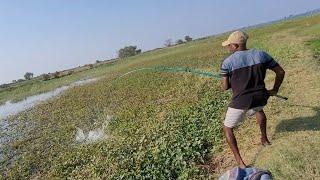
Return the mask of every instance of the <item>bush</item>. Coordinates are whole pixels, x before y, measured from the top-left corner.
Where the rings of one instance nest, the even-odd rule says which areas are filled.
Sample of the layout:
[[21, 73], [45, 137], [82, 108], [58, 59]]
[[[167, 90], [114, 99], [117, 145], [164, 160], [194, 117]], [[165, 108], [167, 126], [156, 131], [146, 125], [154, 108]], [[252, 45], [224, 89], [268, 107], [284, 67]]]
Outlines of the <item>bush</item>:
[[[8, 84], [2, 84], [1, 86], [0, 84], [0, 88], [7, 88], [11, 86]], [[18, 81], [14, 80], [16, 84], [16, 82]]]
[[34, 74], [30, 72], [26, 72], [24, 76], [24, 78], [27, 80], [31, 80], [29, 79], [33, 78], [33, 76]]
[[50, 80], [50, 75], [48, 74], [44, 74], [43, 73], [42, 78], [44, 81]]
[[59, 78], [60, 76], [60, 72], [56, 71], [53, 75], [54, 78]]
[[166, 47], [169, 47], [173, 45], [172, 40], [171, 39], [167, 39], [164, 44]]
[[74, 71], [70, 70], [71, 71], [68, 71], [67, 75], [72, 75]]
[[183, 44], [185, 42], [181, 39], [180, 39], [176, 41], [176, 44]]
[[185, 41], [188, 42], [192, 41], [192, 38], [189, 36], [185, 36]]
[[141, 53], [141, 49], [137, 49], [137, 46], [127, 46], [119, 50], [118, 55], [119, 58], [123, 58], [133, 56]]
[[136, 54], [140, 54], [142, 51], [143, 50], [140, 49], [136, 50]]

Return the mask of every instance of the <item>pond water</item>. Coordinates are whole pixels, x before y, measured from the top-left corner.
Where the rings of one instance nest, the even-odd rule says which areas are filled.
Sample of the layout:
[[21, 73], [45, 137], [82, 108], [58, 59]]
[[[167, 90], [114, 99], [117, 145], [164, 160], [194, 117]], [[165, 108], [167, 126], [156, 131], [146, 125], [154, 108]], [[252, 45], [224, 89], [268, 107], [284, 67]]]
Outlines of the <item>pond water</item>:
[[14, 103], [10, 101], [8, 101], [4, 104], [0, 106], [0, 120], [2, 119], [6, 119], [7, 117], [11, 115], [15, 115], [21, 112], [31, 108], [40, 103], [47, 100], [60, 94], [66, 90], [72, 87], [83, 85], [98, 80], [96, 79], [88, 79], [86, 80], [82, 80], [72, 83], [72, 84], [60, 87], [48, 92], [28, 97], [21, 101]]
[[[59, 95], [63, 92], [70, 88], [90, 83], [97, 80], [95, 77], [94, 79], [90, 79], [82, 80], [60, 87], [48, 92], [28, 97], [21, 101], [15, 103], [8, 101], [4, 104], [0, 106], [0, 162], [4, 161], [3, 152], [4, 145], [19, 138], [31, 132], [34, 126], [34, 122], [30, 121], [29, 122], [13, 121], [9, 121], [7, 117], [16, 115], [19, 113], [29, 109], [43, 102]], [[18, 126], [23, 127], [23, 132], [17, 132]], [[101, 136], [101, 132], [99, 132], [97, 136]]]

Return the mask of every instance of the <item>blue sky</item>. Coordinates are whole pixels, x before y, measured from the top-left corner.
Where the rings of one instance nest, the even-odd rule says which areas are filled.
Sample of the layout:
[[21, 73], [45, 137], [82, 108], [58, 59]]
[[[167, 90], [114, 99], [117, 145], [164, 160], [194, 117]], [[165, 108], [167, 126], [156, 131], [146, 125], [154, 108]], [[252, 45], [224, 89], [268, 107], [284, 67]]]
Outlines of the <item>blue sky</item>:
[[95, 60], [100, 60], [114, 58], [117, 54], [117, 50], [126, 45], [136, 45], [143, 50], [147, 50], [163, 46], [165, 39], [177, 40], [187, 35], [196, 38], [211, 35], [245, 26], [266, 22], [282, 18], [291, 14], [296, 14], [320, 8], [320, 0], [243, 0], [239, 1], [223, 0], [135, 0], [56, 0], [30, 0], [26, 1], [8, 0], [0, 0], [0, 83], [10, 82], [14, 79], [23, 78], [24, 72], [32, 72], [36, 75], [95, 62]]

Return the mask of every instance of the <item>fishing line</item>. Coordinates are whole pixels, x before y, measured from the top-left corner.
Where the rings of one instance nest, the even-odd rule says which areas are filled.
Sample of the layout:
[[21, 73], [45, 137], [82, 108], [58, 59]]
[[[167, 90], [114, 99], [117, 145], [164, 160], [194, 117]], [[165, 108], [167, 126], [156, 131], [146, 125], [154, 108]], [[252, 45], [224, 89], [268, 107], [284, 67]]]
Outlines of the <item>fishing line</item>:
[[[155, 66], [153, 67], [145, 68], [141, 68], [130, 71], [116, 78], [116, 80], [128, 75], [139, 71], [150, 70], [156, 72], [160, 72], [179, 73], [188, 73], [204, 77], [211, 77], [217, 80], [221, 80], [221, 78], [219, 74], [218, 73], [206, 71], [199, 69], [191, 67], [181, 67], [177, 66], [173, 67], [163, 66]], [[288, 100], [288, 97], [286, 97], [279, 95], [275, 95], [273, 96], [284, 100]]]
[[210, 72], [199, 69], [194, 68], [190, 67], [181, 67], [175, 66], [177, 67], [159, 66], [153, 66], [155, 67], [145, 68], [141, 68], [130, 71], [118, 77], [117, 79], [119, 79], [132, 73], [145, 70], [150, 70], [156, 72], [165, 72], [178, 73], [182, 72], [183, 73], [190, 73], [196, 75], [198, 75], [204, 77], [212, 77], [218, 80], [220, 80], [221, 79], [219, 74], [217, 73]]

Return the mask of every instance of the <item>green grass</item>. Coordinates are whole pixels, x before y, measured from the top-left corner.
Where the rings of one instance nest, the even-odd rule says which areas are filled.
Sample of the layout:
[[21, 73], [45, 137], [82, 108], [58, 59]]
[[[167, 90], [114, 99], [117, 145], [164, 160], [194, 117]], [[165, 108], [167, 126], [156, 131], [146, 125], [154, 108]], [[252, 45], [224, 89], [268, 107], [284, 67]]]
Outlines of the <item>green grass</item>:
[[[319, 31], [312, 27], [308, 27], [313, 30], [311, 36], [308, 28], [304, 31], [297, 33], [304, 36], [297, 38], [295, 46], [298, 55], [293, 57], [288, 65], [289, 73], [287, 79], [288, 83], [285, 88], [285, 92], [291, 95], [291, 100], [278, 109], [278, 114], [272, 115], [275, 120], [281, 121], [274, 124], [274, 145], [261, 151], [255, 163], [258, 166], [268, 168], [273, 172], [275, 179], [320, 179], [320, 165], [319, 161], [320, 143], [319, 139], [320, 127], [320, 113], [319, 109], [320, 101], [318, 97], [320, 96], [320, 90], [319, 77], [320, 73], [319, 58], [320, 43], [319, 39], [320, 35]], [[319, 27], [319, 21], [313, 25]]]
[[[20, 99], [26, 96], [49, 90], [80, 79], [92, 77], [102, 77], [99, 81], [79, 87], [75, 87], [68, 90], [58, 98], [43, 103], [28, 111], [11, 118], [11, 122], [32, 122], [27, 128], [24, 123], [15, 127], [21, 132], [28, 128], [31, 132], [4, 147], [9, 160], [12, 154], [17, 154], [10, 164], [4, 163], [0, 166], [0, 171], [3, 178], [38, 178], [42, 179], [61, 178], [69, 178], [94, 179], [98, 178], [117, 179], [206, 179], [217, 176], [235, 164], [228, 164], [224, 162], [218, 166], [214, 159], [227, 158], [230, 153], [223, 140], [222, 130], [222, 122], [230, 94], [222, 91], [219, 80], [184, 72], [138, 71], [127, 76], [117, 79], [120, 75], [138, 68], [157, 66], [195, 68], [202, 71], [217, 72], [221, 62], [227, 55], [226, 50], [220, 46], [226, 35], [199, 40], [173, 47], [148, 52], [116, 62], [112, 65], [103, 65], [93, 69], [46, 82], [30, 82], [11, 91], [0, 91], [0, 101], [11, 99]], [[268, 149], [261, 150], [251, 143], [258, 141], [258, 128], [248, 120], [237, 131], [240, 148], [246, 160], [260, 167], [268, 167], [277, 179], [282, 179], [287, 176], [287, 172], [300, 171], [312, 172], [309, 178], [319, 174], [319, 163], [310, 157], [317, 157], [319, 142], [316, 138], [311, 140], [308, 134], [317, 135], [318, 129], [309, 129], [317, 124], [316, 120], [318, 116], [313, 110], [300, 109], [292, 105], [316, 106], [318, 102], [316, 98], [320, 91], [317, 65], [313, 55], [318, 47], [320, 15], [279, 23], [247, 31], [250, 36], [249, 46], [265, 50], [275, 57], [288, 73], [280, 92], [290, 97], [288, 104], [272, 98], [266, 110], [268, 117], [268, 132], [273, 136], [274, 144]], [[87, 131], [101, 127], [109, 137], [105, 140], [91, 144], [79, 144], [74, 141], [77, 127]], [[267, 87], [271, 86], [273, 76], [269, 74], [267, 78]], [[302, 121], [306, 124], [303, 129], [309, 132], [299, 134]], [[294, 160], [308, 152], [299, 164]], [[304, 148], [293, 148], [300, 143], [304, 143]], [[291, 138], [303, 138], [299, 141], [292, 142]], [[303, 118], [315, 116], [314, 120], [310, 118], [305, 122]], [[112, 119], [107, 121], [108, 115], [112, 115]], [[212, 175], [211, 168], [217, 168]], [[279, 162], [287, 164], [279, 167]], [[308, 161], [313, 163], [306, 166]]]

